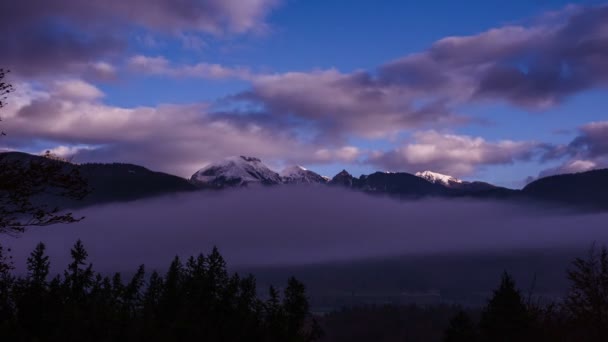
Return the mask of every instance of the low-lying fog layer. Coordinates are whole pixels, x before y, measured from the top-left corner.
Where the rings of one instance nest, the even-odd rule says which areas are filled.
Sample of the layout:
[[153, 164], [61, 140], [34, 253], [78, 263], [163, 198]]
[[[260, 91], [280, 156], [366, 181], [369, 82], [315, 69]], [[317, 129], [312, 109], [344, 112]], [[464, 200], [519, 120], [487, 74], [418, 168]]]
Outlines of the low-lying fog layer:
[[68, 262], [70, 248], [77, 239], [82, 239], [97, 270], [127, 271], [144, 262], [149, 268], [164, 268], [176, 254], [187, 256], [209, 251], [214, 245], [218, 246], [230, 265], [275, 265], [302, 264], [414, 254], [418, 255], [459, 252], [503, 252], [523, 248], [587, 247], [594, 241], [599, 243], [608, 242], [608, 214], [577, 214], [544, 209], [504, 202], [484, 202], [461, 200], [426, 200], [405, 202], [337, 189], [312, 187], [308, 188], [276, 188], [188, 194], [88, 208], [78, 213], [86, 216], [85, 220], [76, 224], [31, 229], [19, 238], [2, 236], [0, 242], [12, 248], [17, 268], [22, 268], [27, 255], [39, 241], [46, 242], [53, 266], [63, 268]]

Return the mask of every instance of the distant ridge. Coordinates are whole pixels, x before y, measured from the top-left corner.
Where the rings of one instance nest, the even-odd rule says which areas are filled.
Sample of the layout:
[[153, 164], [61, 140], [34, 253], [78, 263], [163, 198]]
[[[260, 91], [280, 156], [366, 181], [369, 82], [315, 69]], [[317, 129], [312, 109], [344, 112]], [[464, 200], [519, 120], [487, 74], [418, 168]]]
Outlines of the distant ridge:
[[[55, 161], [65, 163], [66, 168], [76, 168], [86, 180], [91, 193], [80, 201], [72, 201], [59, 204], [70, 207], [86, 206], [104, 203], [129, 201], [172, 193], [191, 191], [197, 189], [184, 178], [160, 172], [155, 172], [141, 166], [121, 163], [103, 164], [99, 163], [75, 164], [60, 160], [54, 159]], [[5, 152], [0, 154], [0, 165], [6, 162], [44, 160], [45, 156], [39, 156], [18, 152]]]
[[435, 184], [440, 184], [446, 187], [453, 189], [460, 190], [466, 192], [475, 193], [479, 193], [493, 191], [507, 188], [502, 188], [485, 182], [475, 181], [474, 182], [464, 181], [452, 176], [430, 171], [426, 171], [422, 172], [417, 172], [415, 175]]
[[[608, 210], [608, 169], [552, 176], [537, 180], [529, 184], [521, 190], [508, 189], [483, 182], [467, 182], [451, 176], [430, 171], [420, 172], [415, 175], [403, 172], [378, 172], [354, 178], [348, 171], [343, 170], [330, 179], [301, 166], [291, 166], [278, 173], [266, 166], [259, 158], [244, 156], [226, 158], [218, 162], [210, 164], [193, 174], [190, 180], [160, 172], [155, 172], [138, 165], [117, 163], [107, 164], [94, 163], [78, 165], [59, 160], [69, 168], [77, 168], [86, 180], [93, 191], [84, 201], [76, 203], [66, 203], [70, 206], [85, 206], [111, 202], [130, 201], [150, 197], [181, 192], [209, 189], [222, 189], [232, 187], [265, 186], [288, 184], [318, 184], [344, 188], [372, 194], [385, 194], [404, 199], [430, 197], [456, 198], [467, 197], [482, 199], [522, 200], [535, 201], [594, 209]], [[17, 152], [1, 152], [0, 157], [0, 167], [3, 162], [22, 161], [41, 159], [46, 157]]]
[[526, 196], [542, 200], [562, 203], [577, 206], [595, 207], [604, 209], [608, 209], [608, 169], [600, 169], [580, 173], [556, 175], [539, 179], [525, 186], [522, 191]]

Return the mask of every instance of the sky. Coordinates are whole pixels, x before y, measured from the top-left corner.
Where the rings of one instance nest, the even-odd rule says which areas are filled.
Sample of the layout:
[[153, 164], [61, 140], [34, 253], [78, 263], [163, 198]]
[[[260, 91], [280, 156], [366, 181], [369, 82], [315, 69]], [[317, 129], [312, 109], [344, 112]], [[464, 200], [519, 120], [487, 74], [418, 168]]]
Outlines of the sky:
[[600, 1], [476, 1], [318, 0], [106, 0], [103, 4], [73, 0], [24, 0], [0, 3], [0, 68], [11, 69], [7, 80], [15, 87], [0, 112], [2, 130], [8, 134], [0, 140], [0, 149], [39, 153], [48, 150], [77, 162], [128, 162], [187, 177], [210, 163], [232, 155], [256, 156], [277, 170], [297, 163], [330, 177], [345, 168], [355, 175], [378, 171], [436, 171], [469, 180], [482, 180], [517, 189], [536, 177], [608, 167], [608, 95], [608, 6]]

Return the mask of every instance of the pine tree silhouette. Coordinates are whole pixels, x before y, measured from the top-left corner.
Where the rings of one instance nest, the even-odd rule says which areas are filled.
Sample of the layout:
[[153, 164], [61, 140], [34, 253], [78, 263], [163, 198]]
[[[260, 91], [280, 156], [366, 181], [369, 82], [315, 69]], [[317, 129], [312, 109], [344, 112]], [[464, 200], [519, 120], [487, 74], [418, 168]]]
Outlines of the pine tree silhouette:
[[515, 283], [510, 275], [506, 272], [504, 272], [499, 288], [493, 292], [495, 293], [482, 313], [480, 324], [481, 336], [483, 341], [504, 342], [526, 341], [529, 340], [532, 327], [532, 320], [520, 293], [516, 288]]
[[189, 258], [185, 265], [176, 256], [163, 276], [154, 271], [146, 283], [145, 266], [140, 266], [131, 279], [125, 282], [119, 272], [110, 277], [95, 273], [87, 259], [88, 255], [80, 239], [71, 250], [72, 259], [63, 274], [48, 281], [50, 263], [43, 244], [39, 244], [27, 260], [27, 276], [16, 279], [12, 274], [12, 264], [1, 248], [0, 291], [0, 339], [10, 341], [192, 341], [260, 341], [264, 342], [285, 341], [312, 341], [315, 324], [309, 330], [305, 323], [310, 316], [304, 286], [295, 279], [290, 279], [282, 303], [275, 289], [269, 302], [258, 299], [254, 276], [228, 275], [224, 259], [216, 248], [209, 254]]

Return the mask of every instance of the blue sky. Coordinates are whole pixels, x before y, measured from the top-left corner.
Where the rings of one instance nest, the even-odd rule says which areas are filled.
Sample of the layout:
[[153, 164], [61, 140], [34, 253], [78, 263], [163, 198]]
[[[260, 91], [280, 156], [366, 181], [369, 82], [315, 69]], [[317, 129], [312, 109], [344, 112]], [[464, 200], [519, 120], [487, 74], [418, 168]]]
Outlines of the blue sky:
[[[223, 155], [254, 153], [276, 168], [295, 162], [330, 176], [344, 168], [356, 175], [381, 170], [416, 172], [429, 168], [468, 179], [479, 179], [513, 187], [522, 187], [527, 177], [605, 167], [604, 140], [606, 68], [594, 58], [603, 58], [608, 49], [584, 50], [585, 42], [607, 42], [604, 20], [607, 12], [601, 1], [475, 1], [459, 2], [439, 0], [419, 2], [390, 0], [331, 0], [187, 1], [190, 16], [177, 11], [168, 0], [155, 0], [150, 2], [113, 0], [104, 8], [55, 0], [60, 6], [32, 9], [26, 3], [13, 9], [19, 21], [9, 29], [23, 40], [5, 39], [8, 67], [17, 90], [13, 104], [4, 115], [12, 136], [4, 141], [5, 148], [33, 151], [48, 149], [75, 155], [79, 161], [127, 161], [186, 176]], [[571, 78], [554, 74], [553, 63], [561, 63], [574, 73]], [[49, 109], [39, 116], [53, 125], [27, 122], [41, 108]], [[49, 59], [39, 59], [48, 50]]]

